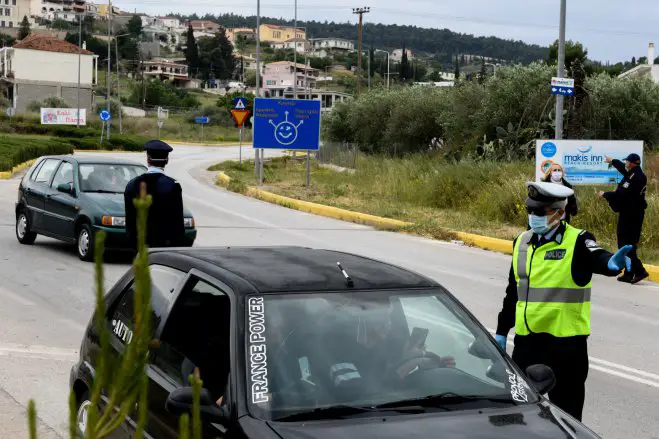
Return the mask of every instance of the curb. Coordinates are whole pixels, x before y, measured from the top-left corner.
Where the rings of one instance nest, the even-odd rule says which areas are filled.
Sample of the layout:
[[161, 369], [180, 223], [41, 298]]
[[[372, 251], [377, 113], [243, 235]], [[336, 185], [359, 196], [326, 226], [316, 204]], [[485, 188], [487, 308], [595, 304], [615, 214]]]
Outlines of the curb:
[[[248, 187], [247, 194], [255, 198], [297, 210], [350, 222], [374, 226], [385, 229], [393, 230], [415, 225], [412, 223], [390, 219], [309, 202], [283, 196], [252, 187]], [[494, 251], [510, 255], [513, 251], [513, 241], [457, 231], [449, 230], [465, 243], [485, 250]], [[659, 266], [644, 265], [650, 275], [648, 280], [659, 283]], [[219, 172], [216, 180], [227, 185], [232, 179], [223, 172]]]
[[[161, 140], [171, 145], [180, 146], [210, 147], [221, 147], [238, 146], [240, 142], [238, 141], [214, 142], [206, 143], [178, 141], [163, 139]], [[253, 145], [249, 142], [243, 142], [243, 147], [247, 146], [251, 147]]]
[[[279, 195], [250, 186], [247, 190], [247, 194], [255, 198], [275, 204], [301, 211], [341, 220], [360, 224], [369, 225], [385, 229], [397, 229], [413, 225], [412, 223], [371, 215], [305, 201]], [[216, 179], [224, 184], [228, 184], [232, 179], [223, 172], [219, 172]]]
[[36, 161], [38, 159], [34, 159], [27, 161], [17, 165], [13, 167], [11, 171], [8, 171], [0, 172], [0, 179], [5, 179], [3, 180], [11, 179], [16, 173], [26, 169], [33, 165]]

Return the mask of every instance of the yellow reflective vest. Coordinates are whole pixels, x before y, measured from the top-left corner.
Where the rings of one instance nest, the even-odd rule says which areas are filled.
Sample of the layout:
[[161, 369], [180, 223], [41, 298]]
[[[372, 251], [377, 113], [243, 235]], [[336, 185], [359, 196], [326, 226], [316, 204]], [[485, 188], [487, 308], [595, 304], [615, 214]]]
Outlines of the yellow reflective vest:
[[568, 337], [590, 334], [591, 289], [592, 281], [583, 287], [576, 284], [572, 277], [571, 270], [577, 238], [583, 232], [567, 224], [562, 237], [538, 247], [531, 243], [532, 231], [524, 232], [516, 241], [513, 252], [513, 266], [517, 287], [517, 296], [515, 333], [519, 335], [528, 335], [532, 333], [547, 333], [557, 337]]

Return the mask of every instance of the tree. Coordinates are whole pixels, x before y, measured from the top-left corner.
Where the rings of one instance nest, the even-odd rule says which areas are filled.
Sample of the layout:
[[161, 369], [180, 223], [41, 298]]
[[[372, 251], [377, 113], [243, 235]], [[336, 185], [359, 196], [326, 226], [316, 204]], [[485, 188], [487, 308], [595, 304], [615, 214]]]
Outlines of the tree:
[[25, 15], [21, 23], [19, 32], [18, 39], [21, 40], [25, 39], [30, 33], [31, 32], [29, 20], [28, 19]]
[[631, 62], [632, 66], [636, 66], [636, 58], [634, 57], [633, 56]]
[[[582, 66], [586, 64], [588, 52], [580, 42], [574, 42], [570, 40], [565, 43], [565, 66], [571, 76], [572, 74], [571, 68], [573, 65], [575, 60], [579, 60]], [[549, 60], [550, 64], [556, 64], [558, 61], [558, 40], [556, 40], [549, 49]]]
[[479, 79], [479, 83], [482, 84], [483, 84], [486, 78], [486, 67], [485, 60], [484, 56], [481, 60], [481, 67]]
[[403, 46], [402, 56], [401, 61], [399, 68], [399, 74], [400, 80], [404, 82], [410, 78], [410, 67], [406, 48]]
[[188, 28], [185, 55], [188, 66], [190, 72], [194, 72], [195, 76], [198, 74], [199, 66], [199, 52], [196, 40], [193, 31], [192, 27], [190, 23]]
[[0, 47], [9, 47], [13, 45], [16, 41], [17, 40], [13, 37], [9, 35], [5, 34], [0, 34]]
[[131, 34], [133, 37], [138, 38], [142, 35], [143, 30], [141, 17], [135, 14], [128, 22], [126, 26], [127, 30], [127, 33]]
[[227, 37], [224, 28], [212, 38], [204, 37], [197, 42], [199, 50], [200, 66], [205, 79], [229, 79], [233, 76], [236, 64], [236, 60], [233, 54], [233, 47]]
[[371, 46], [369, 50], [369, 62], [371, 67], [370, 71], [370, 75], [373, 76], [375, 72], [376, 67], [375, 58], [375, 51], [373, 47]]
[[460, 76], [460, 66], [459, 61], [457, 56], [456, 55], [455, 62], [455, 70], [454, 72], [455, 76], [455, 80], [458, 80]]

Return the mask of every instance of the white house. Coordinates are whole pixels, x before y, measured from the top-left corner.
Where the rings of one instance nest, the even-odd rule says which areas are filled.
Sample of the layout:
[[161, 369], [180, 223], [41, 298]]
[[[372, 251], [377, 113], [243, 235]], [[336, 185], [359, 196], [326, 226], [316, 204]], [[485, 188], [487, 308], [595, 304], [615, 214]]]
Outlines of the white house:
[[183, 28], [185, 28], [186, 27], [182, 24], [180, 19], [172, 17], [158, 17], [156, 21], [156, 24], [169, 29], [172, 30]]
[[80, 71], [80, 106], [90, 111], [93, 107], [93, 86], [98, 83], [98, 57], [91, 52], [62, 40], [40, 34], [32, 34], [13, 46], [0, 49], [0, 91], [5, 98], [9, 100], [17, 111], [24, 111], [30, 102], [41, 101], [50, 96], [60, 97], [73, 106], [77, 106], [78, 86], [77, 78]]
[[30, 17], [31, 13], [31, 0], [11, 0], [0, 2], [0, 28], [19, 28], [21, 22], [25, 16]]
[[349, 40], [337, 38], [316, 38], [310, 40], [313, 50], [318, 51], [324, 50], [333, 51], [344, 51], [351, 52], [355, 50], [354, 42]]
[[[403, 49], [396, 49], [392, 52], [391, 56], [391, 60], [394, 62], [400, 62], [402, 61], [403, 53]], [[410, 60], [414, 59], [414, 56], [411, 50], [408, 49], [404, 49], [407, 54], [408, 60]]]
[[619, 79], [646, 77], [651, 78], [655, 83], [659, 83], [659, 65], [654, 64], [655, 56], [655, 47], [653, 42], [649, 43], [648, 52], [647, 62], [644, 64], [640, 64], [629, 70], [623, 73], [618, 76]]
[[38, 16], [51, 20], [59, 19], [71, 22], [77, 21], [77, 18], [76, 14], [85, 12], [87, 8], [85, 4], [86, 0], [31, 0], [30, 8], [31, 10], [31, 15]]
[[275, 43], [271, 46], [275, 49], [280, 50], [292, 50], [296, 49], [298, 53], [304, 53], [310, 51], [311, 46], [310, 42], [305, 40], [300, 40], [290, 39], [284, 42]]

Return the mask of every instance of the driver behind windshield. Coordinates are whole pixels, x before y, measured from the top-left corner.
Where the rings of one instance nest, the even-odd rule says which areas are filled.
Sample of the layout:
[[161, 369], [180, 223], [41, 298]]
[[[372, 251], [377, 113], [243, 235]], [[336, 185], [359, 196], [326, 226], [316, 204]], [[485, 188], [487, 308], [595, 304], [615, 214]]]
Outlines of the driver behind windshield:
[[394, 309], [388, 300], [369, 302], [365, 309], [361, 309], [351, 321], [338, 324], [323, 337], [322, 343], [326, 365], [321, 367], [320, 376], [326, 380], [336, 397], [342, 400], [356, 399], [365, 392], [378, 391], [385, 382], [401, 380], [418, 370], [423, 362], [431, 362], [437, 367], [454, 367], [454, 360], [449, 357], [442, 358], [426, 358], [425, 345], [417, 343], [410, 343], [410, 336], [404, 330], [398, 331], [393, 322]]

